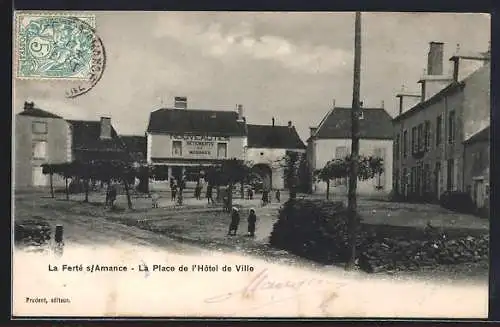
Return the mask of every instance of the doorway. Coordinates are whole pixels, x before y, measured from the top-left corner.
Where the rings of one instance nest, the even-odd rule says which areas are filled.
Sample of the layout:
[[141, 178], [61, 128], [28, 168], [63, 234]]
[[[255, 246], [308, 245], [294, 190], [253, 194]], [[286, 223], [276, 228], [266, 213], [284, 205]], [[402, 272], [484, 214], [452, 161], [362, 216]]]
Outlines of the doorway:
[[47, 186], [48, 182], [48, 180], [47, 175], [44, 175], [43, 172], [42, 167], [38, 166], [34, 166], [36, 167], [32, 167], [32, 180], [33, 186]]

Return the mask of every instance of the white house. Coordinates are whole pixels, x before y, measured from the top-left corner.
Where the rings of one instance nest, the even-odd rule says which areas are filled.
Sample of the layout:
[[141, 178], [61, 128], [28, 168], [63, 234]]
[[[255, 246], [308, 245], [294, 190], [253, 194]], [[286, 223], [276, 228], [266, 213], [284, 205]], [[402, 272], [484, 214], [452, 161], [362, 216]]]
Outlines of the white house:
[[289, 151], [304, 153], [306, 152], [306, 148], [291, 121], [287, 126], [279, 126], [274, 124], [274, 117], [271, 125], [247, 125], [248, 137], [248, 143], [246, 151], [246, 160], [252, 163], [254, 171], [262, 177], [264, 183], [264, 187], [268, 189], [285, 189], [283, 159]]
[[[357, 194], [370, 196], [388, 194], [392, 188], [392, 174], [393, 142], [392, 119], [388, 113], [382, 108], [362, 108], [362, 113], [360, 119], [360, 144], [359, 151], [360, 155], [381, 157], [384, 161], [384, 173], [370, 180], [358, 182]], [[327, 162], [335, 158], [344, 158], [351, 150], [351, 108], [335, 107], [327, 113], [318, 126], [310, 128], [310, 137], [307, 141], [307, 155], [311, 173], [324, 167]], [[346, 178], [330, 182], [330, 193], [335, 194], [347, 194], [348, 189]], [[314, 182], [312, 188], [313, 193], [321, 193], [326, 191], [326, 182]]]

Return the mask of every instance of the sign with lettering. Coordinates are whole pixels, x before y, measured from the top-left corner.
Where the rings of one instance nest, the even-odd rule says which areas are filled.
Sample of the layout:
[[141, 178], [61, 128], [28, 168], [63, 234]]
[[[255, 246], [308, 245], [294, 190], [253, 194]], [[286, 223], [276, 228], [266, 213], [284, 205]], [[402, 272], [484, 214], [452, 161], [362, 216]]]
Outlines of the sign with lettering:
[[[229, 142], [230, 138], [223, 136], [187, 135], [171, 135], [171, 139], [173, 140], [174, 155], [187, 158], [212, 158], [225, 157], [226, 153], [225, 149], [227, 148], [226, 142]], [[224, 143], [224, 152], [220, 148], [220, 143]]]

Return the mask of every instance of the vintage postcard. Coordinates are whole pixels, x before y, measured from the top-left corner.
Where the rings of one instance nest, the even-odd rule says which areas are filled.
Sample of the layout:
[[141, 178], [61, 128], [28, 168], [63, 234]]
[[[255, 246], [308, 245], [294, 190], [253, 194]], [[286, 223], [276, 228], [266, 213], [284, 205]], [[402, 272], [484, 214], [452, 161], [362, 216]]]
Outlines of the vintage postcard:
[[448, 13], [294, 12], [223, 12], [17, 11], [13, 20], [13, 124], [12, 311], [14, 317], [185, 317], [484, 318], [488, 316], [490, 172], [490, 16], [486, 14]]

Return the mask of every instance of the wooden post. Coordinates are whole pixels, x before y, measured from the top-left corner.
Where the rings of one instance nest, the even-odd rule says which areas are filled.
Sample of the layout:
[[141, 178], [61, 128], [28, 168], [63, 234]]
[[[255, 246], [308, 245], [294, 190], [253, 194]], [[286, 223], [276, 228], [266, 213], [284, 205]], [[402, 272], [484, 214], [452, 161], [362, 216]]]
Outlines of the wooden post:
[[69, 200], [69, 192], [68, 181], [68, 177], [65, 177], [65, 186], [66, 200]]
[[326, 199], [329, 200], [330, 196], [329, 197], [330, 189], [330, 179], [327, 179], [326, 184], [327, 184], [326, 195]]
[[59, 244], [63, 242], [63, 226], [58, 224], [55, 229], [54, 241]]
[[346, 266], [347, 270], [354, 268], [356, 259], [356, 246], [357, 212], [357, 200], [356, 198], [359, 154], [359, 122], [360, 100], [360, 81], [361, 59], [361, 12], [355, 12], [355, 29], [354, 52], [354, 67], [353, 90], [352, 110], [351, 114], [352, 134], [352, 144], [350, 165], [351, 165], [349, 180], [348, 199], [349, 229], [349, 238], [350, 256]]
[[53, 174], [54, 173], [50, 172], [50, 183], [51, 197], [54, 198], [53, 180]]

